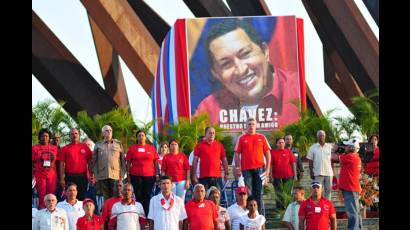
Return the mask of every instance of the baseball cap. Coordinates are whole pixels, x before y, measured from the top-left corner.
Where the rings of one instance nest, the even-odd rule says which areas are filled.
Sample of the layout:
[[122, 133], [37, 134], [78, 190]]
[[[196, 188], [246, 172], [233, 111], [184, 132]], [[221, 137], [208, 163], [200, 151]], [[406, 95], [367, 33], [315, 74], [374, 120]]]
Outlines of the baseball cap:
[[90, 203], [94, 204], [94, 201], [91, 199], [87, 198], [83, 200], [83, 205], [84, 207], [87, 203], [92, 202]]
[[243, 193], [248, 193], [247, 187], [241, 187], [243, 186], [239, 187], [236, 189], [236, 191], [238, 194]]
[[360, 148], [359, 141], [355, 139], [351, 139], [347, 141], [343, 141], [343, 144], [349, 146], [353, 146], [358, 149]]
[[321, 187], [322, 186], [320, 182], [318, 181], [312, 181], [311, 184], [312, 189], [314, 187], [312, 186], [317, 186]]

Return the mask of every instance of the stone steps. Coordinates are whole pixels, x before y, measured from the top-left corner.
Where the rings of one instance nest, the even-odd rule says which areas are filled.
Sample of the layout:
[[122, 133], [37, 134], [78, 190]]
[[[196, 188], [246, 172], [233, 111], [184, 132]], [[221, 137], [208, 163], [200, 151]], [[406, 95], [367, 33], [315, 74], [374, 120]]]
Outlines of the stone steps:
[[[265, 208], [265, 217], [267, 221], [266, 224], [266, 229], [286, 229], [281, 223], [281, 221], [273, 218], [276, 209], [275, 194], [272, 183], [268, 185], [270, 192], [269, 194], [263, 194], [263, 200]], [[307, 193], [306, 197], [310, 196], [310, 192], [311, 190], [310, 185], [311, 181], [308, 163], [304, 161], [303, 165], [304, 169], [304, 177], [300, 180], [299, 185], [303, 187]], [[367, 218], [363, 220], [363, 230], [372, 230], [379, 229], [379, 218]], [[331, 199], [335, 207], [337, 212], [344, 212], [344, 205], [341, 201], [338, 194], [338, 190], [332, 190], [331, 195]], [[347, 219], [338, 219], [337, 222], [338, 229], [347, 229]], [[234, 181], [232, 166], [229, 167], [230, 175], [229, 181]], [[335, 164], [335, 171], [338, 176], [340, 168], [339, 164]], [[228, 194], [232, 193], [228, 189]]]

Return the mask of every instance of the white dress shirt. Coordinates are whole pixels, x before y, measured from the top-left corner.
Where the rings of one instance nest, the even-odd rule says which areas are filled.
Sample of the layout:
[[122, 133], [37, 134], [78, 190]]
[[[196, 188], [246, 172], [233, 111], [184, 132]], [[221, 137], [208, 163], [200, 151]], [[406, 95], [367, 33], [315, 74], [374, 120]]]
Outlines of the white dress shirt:
[[65, 199], [64, 201], [62, 201], [57, 204], [57, 208], [60, 208], [65, 210], [68, 218], [69, 228], [69, 230], [76, 230], [76, 226], [77, 220], [81, 217], [85, 215], [85, 213], [83, 209], [83, 202], [78, 200], [75, 201], [77, 202], [73, 205], [69, 204]]
[[69, 230], [68, 218], [67, 217], [66, 213], [63, 209], [57, 208], [52, 212], [48, 211], [47, 207], [38, 211], [35, 218], [33, 230]]
[[148, 218], [154, 221], [154, 230], [179, 230], [179, 222], [187, 218], [184, 201], [179, 197], [172, 193], [170, 195], [173, 196], [174, 200], [173, 206], [168, 210], [164, 209], [161, 203], [161, 199], [164, 198], [166, 202], [166, 208], [170, 206], [171, 197], [167, 201], [164, 197], [162, 193], [161, 193], [151, 198], [150, 202]]
[[313, 160], [313, 170], [314, 176], [328, 176], [332, 177], [333, 175], [333, 171], [331, 165], [331, 153], [333, 146], [333, 144], [329, 143], [325, 143], [322, 147], [319, 143], [315, 143], [317, 144], [312, 145], [309, 150], [306, 158], [310, 160]]

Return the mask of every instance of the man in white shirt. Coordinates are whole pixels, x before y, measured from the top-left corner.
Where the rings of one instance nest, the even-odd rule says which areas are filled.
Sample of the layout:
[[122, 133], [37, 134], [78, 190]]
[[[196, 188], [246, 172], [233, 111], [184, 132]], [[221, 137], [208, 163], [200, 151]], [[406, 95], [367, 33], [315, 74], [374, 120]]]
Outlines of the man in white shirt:
[[310, 148], [306, 157], [309, 161], [310, 176], [312, 180], [319, 181], [324, 187], [324, 197], [331, 201], [331, 180], [333, 176], [333, 171], [331, 161], [331, 153], [335, 151], [333, 151], [334, 145], [330, 143], [325, 143], [326, 133], [322, 130], [317, 131], [317, 137], [318, 143], [313, 144]]
[[247, 187], [243, 186], [244, 187], [238, 187], [236, 190], [236, 203], [228, 207], [228, 212], [229, 218], [230, 216], [232, 230], [238, 230], [240, 229], [240, 225], [241, 217], [249, 212], [246, 207], [248, 195], [248, 192]]
[[110, 219], [109, 225], [109, 229], [124, 230], [142, 230], [141, 225], [145, 225], [146, 220], [144, 210], [142, 204], [132, 199], [132, 197], [134, 190], [132, 184], [125, 184], [122, 191], [123, 198], [122, 200], [114, 204], [112, 208], [112, 215]]
[[69, 228], [71, 230], [76, 230], [76, 225], [78, 218], [79, 218], [85, 215], [85, 213], [82, 206], [83, 206], [83, 202], [76, 199], [78, 191], [77, 190], [77, 185], [74, 183], [69, 183], [67, 187], [65, 192], [66, 194], [66, 200], [62, 201], [57, 204], [57, 208], [61, 208], [61, 209], [65, 210], [68, 218]]
[[46, 208], [38, 211], [35, 218], [34, 223], [33, 230], [69, 230], [68, 218], [65, 211], [56, 207], [57, 199], [55, 195], [50, 193], [44, 197], [44, 201]]
[[160, 181], [161, 193], [151, 198], [150, 203], [149, 210], [148, 219], [150, 223], [150, 230], [182, 230], [183, 226], [183, 220], [187, 218], [184, 202], [181, 198], [172, 193], [172, 182], [171, 177], [167, 176], [161, 176]]
[[284, 215], [282, 220], [289, 230], [298, 230], [299, 228], [299, 216], [298, 216], [300, 205], [305, 199], [305, 192], [303, 187], [293, 187], [293, 192], [294, 202], [290, 203], [287, 208]]

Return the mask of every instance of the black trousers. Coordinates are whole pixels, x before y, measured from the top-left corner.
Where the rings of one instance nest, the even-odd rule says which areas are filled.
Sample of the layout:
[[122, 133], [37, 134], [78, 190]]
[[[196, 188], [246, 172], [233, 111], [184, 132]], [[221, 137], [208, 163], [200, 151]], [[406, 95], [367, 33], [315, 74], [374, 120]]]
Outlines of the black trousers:
[[82, 201], [85, 197], [86, 199], [88, 181], [85, 173], [83, 174], [67, 174], [66, 172], [65, 179], [66, 185], [70, 182], [72, 182], [76, 184], [78, 193], [77, 195], [77, 199]]
[[141, 203], [144, 209], [145, 215], [148, 216], [149, 208], [149, 204], [153, 187], [155, 184], [155, 176], [146, 176], [148, 177], [140, 176], [136, 176], [130, 175], [131, 183], [134, 189], [135, 196], [137, 201]]

